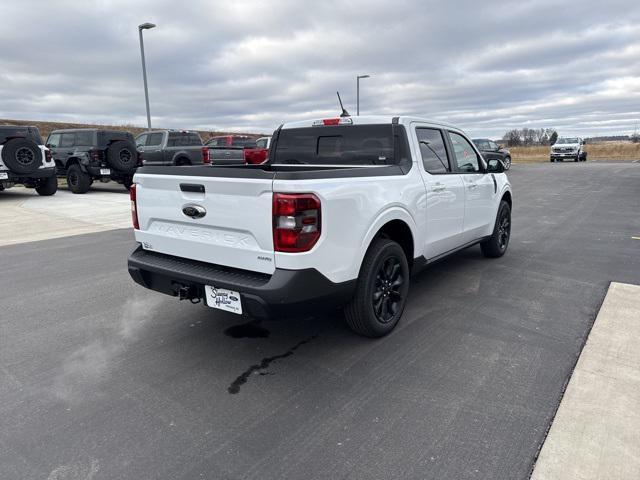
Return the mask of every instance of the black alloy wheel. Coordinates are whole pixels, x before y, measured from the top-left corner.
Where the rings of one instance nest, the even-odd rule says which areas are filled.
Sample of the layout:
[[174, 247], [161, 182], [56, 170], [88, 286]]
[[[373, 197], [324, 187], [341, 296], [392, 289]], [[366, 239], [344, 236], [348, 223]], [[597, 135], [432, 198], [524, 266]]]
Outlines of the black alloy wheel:
[[402, 288], [404, 284], [405, 280], [402, 274], [402, 269], [400, 259], [394, 256], [390, 256], [381, 265], [376, 277], [376, 280], [372, 297], [372, 302], [375, 315], [381, 323], [388, 323], [393, 319], [403, 302]]

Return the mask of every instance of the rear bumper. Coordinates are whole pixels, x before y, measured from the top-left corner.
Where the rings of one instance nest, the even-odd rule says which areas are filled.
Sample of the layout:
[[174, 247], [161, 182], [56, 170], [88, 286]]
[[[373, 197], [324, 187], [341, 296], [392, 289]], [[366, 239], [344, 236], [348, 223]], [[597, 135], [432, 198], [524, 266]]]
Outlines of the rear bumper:
[[179, 296], [180, 287], [187, 287], [193, 294], [193, 298], [204, 299], [204, 285], [210, 285], [239, 292], [241, 297], [243, 310], [253, 317], [262, 319], [294, 316], [313, 313], [319, 309], [331, 309], [346, 304], [355, 292], [356, 280], [340, 283], [333, 283], [315, 269], [293, 270], [276, 269], [272, 275], [231, 268], [172, 256], [144, 250], [139, 245], [130, 255], [128, 261], [128, 270], [134, 281], [147, 288], [173, 296]]
[[47, 178], [55, 175], [56, 170], [55, 167], [49, 167], [45, 168], [40, 168], [33, 172], [25, 175], [21, 174], [17, 174], [11, 171], [3, 171], [1, 172], [7, 174], [7, 179], [0, 180], [1, 181], [9, 182], [14, 183], [21, 183], [28, 182], [33, 179]]

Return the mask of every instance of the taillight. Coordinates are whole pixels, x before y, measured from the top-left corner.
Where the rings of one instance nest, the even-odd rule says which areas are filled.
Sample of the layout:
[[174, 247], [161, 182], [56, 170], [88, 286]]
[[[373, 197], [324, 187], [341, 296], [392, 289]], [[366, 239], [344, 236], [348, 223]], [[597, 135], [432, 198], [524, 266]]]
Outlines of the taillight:
[[100, 161], [100, 154], [98, 150], [90, 150], [89, 153], [91, 160], [98, 161]]
[[349, 117], [340, 117], [338, 118], [333, 118], [317, 120], [313, 122], [313, 126], [328, 126], [345, 125], [349, 125], [353, 124], [353, 120]]
[[205, 164], [211, 164], [210, 152], [208, 147], [203, 147], [202, 150], [202, 163]]
[[139, 230], [139, 226], [137, 210], [136, 183], [133, 183], [129, 189], [130, 195], [131, 205], [131, 209], [132, 221], [134, 229]]
[[292, 253], [309, 251], [317, 242], [321, 232], [321, 203], [318, 197], [311, 193], [297, 194], [273, 193], [273, 235], [275, 251]]
[[142, 165], [143, 167], [143, 153], [139, 151], [137, 151], [137, 166], [141, 167]]
[[245, 149], [245, 163], [250, 164], [262, 164], [267, 160], [268, 156], [268, 149], [261, 149], [257, 150], [251, 150], [248, 155]]
[[48, 149], [46, 149], [45, 152], [45, 156], [46, 162], [48, 162], [52, 160], [52, 155], [50, 150]]

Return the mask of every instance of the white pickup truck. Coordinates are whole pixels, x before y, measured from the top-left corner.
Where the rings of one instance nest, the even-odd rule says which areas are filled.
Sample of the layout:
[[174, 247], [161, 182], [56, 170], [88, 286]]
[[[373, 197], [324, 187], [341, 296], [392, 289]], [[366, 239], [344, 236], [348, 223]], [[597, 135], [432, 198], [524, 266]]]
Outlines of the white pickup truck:
[[203, 299], [207, 306], [259, 318], [271, 318], [343, 306], [347, 323], [356, 333], [375, 338], [389, 333], [400, 319], [407, 300], [410, 275], [430, 263], [478, 242], [485, 257], [501, 257], [507, 249], [511, 228], [512, 192], [501, 162], [492, 159], [487, 164], [467, 136], [457, 128], [416, 118], [364, 117], [332, 118], [286, 124], [275, 131], [266, 164], [222, 167], [143, 167], [137, 171], [131, 191], [133, 220], [138, 246], [127, 260], [131, 278], [144, 287], [195, 302]]

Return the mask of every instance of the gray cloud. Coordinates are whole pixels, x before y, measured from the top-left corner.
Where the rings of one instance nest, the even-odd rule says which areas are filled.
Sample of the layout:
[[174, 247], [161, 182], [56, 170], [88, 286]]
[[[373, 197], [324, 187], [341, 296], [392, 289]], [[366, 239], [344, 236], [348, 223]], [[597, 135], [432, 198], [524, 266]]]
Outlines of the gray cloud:
[[192, 1], [52, 1], [4, 0], [0, 6], [3, 27], [0, 31], [0, 117], [21, 119], [77, 121], [144, 125], [145, 115], [136, 25], [149, 20], [159, 27], [145, 33], [153, 124], [170, 127], [270, 131], [282, 122], [337, 113], [335, 91], [339, 89], [350, 110], [355, 110], [355, 75], [365, 73], [373, 77], [362, 82], [361, 112], [417, 115], [456, 123], [476, 136], [501, 136], [509, 127], [558, 127], [562, 132], [589, 135], [632, 132], [640, 118], [640, 10], [629, 0], [551, 2], [544, 0], [514, 2], [495, 0], [480, 2], [465, 0], [445, 2], [358, 0], [343, 1], [237, 0], [230, 2]]

